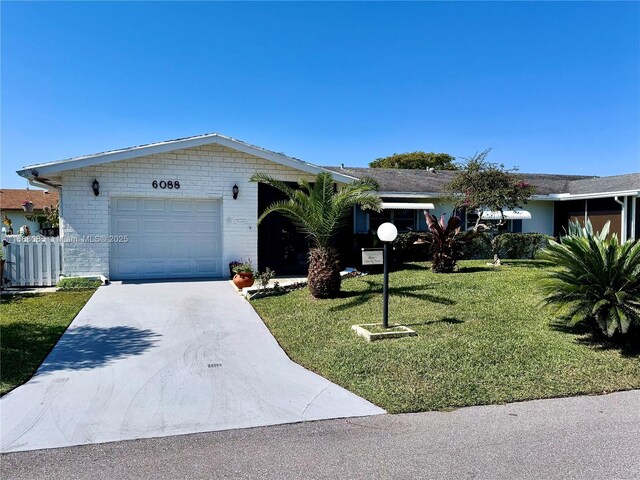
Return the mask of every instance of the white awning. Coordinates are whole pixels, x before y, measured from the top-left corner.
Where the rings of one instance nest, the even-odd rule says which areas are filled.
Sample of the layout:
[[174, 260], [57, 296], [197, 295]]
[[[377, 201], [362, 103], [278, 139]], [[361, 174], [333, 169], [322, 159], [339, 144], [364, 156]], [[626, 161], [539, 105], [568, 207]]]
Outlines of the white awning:
[[435, 208], [434, 203], [416, 203], [394, 202], [382, 202], [382, 209], [397, 209], [420, 210], [431, 210]]
[[[510, 220], [522, 220], [527, 219], [527, 220], [532, 218], [531, 213], [525, 210], [521, 209], [516, 209], [512, 210], [504, 210], [503, 213], [505, 219]], [[481, 218], [484, 220], [502, 220], [502, 217], [499, 211], [481, 210]]]

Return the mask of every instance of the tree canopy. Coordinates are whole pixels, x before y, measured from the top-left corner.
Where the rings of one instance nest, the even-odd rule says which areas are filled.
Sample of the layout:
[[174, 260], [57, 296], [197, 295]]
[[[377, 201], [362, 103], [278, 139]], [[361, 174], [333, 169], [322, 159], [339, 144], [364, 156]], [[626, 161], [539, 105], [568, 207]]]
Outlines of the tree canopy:
[[437, 170], [456, 170], [455, 157], [446, 153], [440, 153], [417, 151], [412, 152], [396, 154], [386, 157], [376, 159], [368, 164], [372, 168], [392, 168], [415, 169], [424, 169], [433, 168]]
[[[455, 208], [464, 208], [468, 211], [477, 211], [483, 209], [500, 212], [504, 221], [503, 210], [511, 209], [523, 206], [535, 191], [535, 187], [529, 184], [515, 175], [516, 169], [507, 170], [504, 165], [491, 163], [485, 160], [491, 150], [488, 149], [471, 157], [465, 158], [460, 170], [445, 187]], [[480, 224], [481, 219], [479, 215], [476, 227]]]

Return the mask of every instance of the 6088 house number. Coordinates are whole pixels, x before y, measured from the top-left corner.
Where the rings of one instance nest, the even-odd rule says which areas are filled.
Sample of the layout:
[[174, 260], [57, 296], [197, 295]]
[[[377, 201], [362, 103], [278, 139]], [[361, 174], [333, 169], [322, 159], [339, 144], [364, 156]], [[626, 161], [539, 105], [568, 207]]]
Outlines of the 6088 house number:
[[156, 188], [167, 189], [180, 189], [180, 182], [177, 180], [173, 181], [171, 180], [167, 181], [161, 180], [162, 181], [154, 180], [152, 182], [152, 187], [158, 189]]

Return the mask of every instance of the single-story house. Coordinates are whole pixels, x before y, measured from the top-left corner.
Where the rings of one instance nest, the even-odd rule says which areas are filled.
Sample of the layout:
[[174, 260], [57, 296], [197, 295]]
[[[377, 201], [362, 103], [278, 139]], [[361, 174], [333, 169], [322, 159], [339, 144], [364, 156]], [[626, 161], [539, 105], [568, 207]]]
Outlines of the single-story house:
[[[282, 198], [279, 192], [263, 184], [250, 183], [249, 178], [256, 172], [266, 173], [287, 182], [296, 182], [302, 177], [310, 179], [321, 171], [330, 171], [337, 183], [346, 183], [363, 176], [371, 176], [379, 181], [386, 208], [381, 215], [354, 210], [351, 233], [366, 232], [385, 219], [394, 221], [401, 229], [421, 229], [425, 227], [420, 212], [424, 205], [414, 208], [406, 203], [433, 203], [437, 213], [451, 209], [437, 200], [442, 196], [442, 185], [450, 178], [451, 172], [361, 169], [322, 167], [215, 133], [111, 151], [26, 167], [18, 173], [34, 184], [60, 190], [60, 230], [63, 246], [63, 275], [101, 275], [115, 279], [185, 278], [226, 276], [228, 263], [234, 260], [250, 261], [261, 270], [271, 266], [279, 275], [303, 272], [306, 262], [306, 240], [295, 229], [289, 220], [279, 215], [270, 216], [258, 226], [259, 213], [273, 201]], [[548, 175], [525, 175], [540, 191], [525, 208], [532, 219], [511, 222], [511, 229], [554, 234], [572, 217], [596, 216], [604, 212], [624, 220], [623, 238], [639, 237], [636, 201], [640, 188], [640, 173], [626, 176], [601, 178]]]
[[[10, 221], [13, 232], [17, 234], [20, 228], [26, 225], [33, 235], [44, 233], [51, 234], [53, 229], [47, 227], [44, 222], [37, 221], [36, 217], [42, 214], [45, 207], [55, 206], [58, 202], [58, 194], [57, 190], [6, 189], [0, 189], [0, 211], [4, 220], [5, 215]], [[32, 212], [27, 212], [23, 206], [24, 202], [31, 202], [32, 206]], [[11, 228], [7, 225], [3, 224], [4, 231], [8, 233]], [[46, 228], [47, 232], [43, 232]]]
[[[588, 217], [596, 230], [600, 230], [606, 222], [610, 220], [610, 230], [623, 239], [640, 238], [640, 211], [636, 207], [637, 197], [640, 190], [640, 173], [603, 177], [548, 174], [523, 174], [516, 174], [524, 181], [536, 187], [536, 192], [526, 205], [524, 215], [507, 215], [508, 220], [504, 227], [504, 231], [542, 233], [556, 237], [562, 233], [571, 219], [583, 220]], [[451, 214], [453, 207], [444, 200], [444, 187], [457, 172], [401, 169], [349, 168], [344, 167], [326, 167], [333, 171], [358, 178], [370, 177], [376, 180], [380, 186], [380, 195], [391, 207], [380, 213], [369, 213], [358, 209], [354, 214], [353, 233], [365, 233], [376, 228], [385, 221], [393, 221], [399, 229], [427, 230], [421, 204], [432, 203], [436, 208], [431, 212], [437, 215], [442, 213]], [[465, 211], [466, 226], [471, 228], [476, 222], [477, 214]]]

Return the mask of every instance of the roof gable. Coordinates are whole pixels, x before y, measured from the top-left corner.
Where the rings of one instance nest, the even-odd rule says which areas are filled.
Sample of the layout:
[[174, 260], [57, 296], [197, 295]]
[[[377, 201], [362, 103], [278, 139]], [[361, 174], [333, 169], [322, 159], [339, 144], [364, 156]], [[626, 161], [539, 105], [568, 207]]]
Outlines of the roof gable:
[[[35, 180], [43, 176], [47, 176], [68, 170], [135, 158], [178, 150], [213, 144], [221, 145], [226, 147], [299, 170], [307, 173], [316, 174], [327, 170], [323, 168], [296, 158], [272, 151], [226, 136], [216, 133], [207, 134], [114, 150], [52, 162], [37, 164], [25, 167], [17, 172], [21, 176]], [[331, 172], [337, 181], [349, 182], [355, 178], [337, 172]]]

